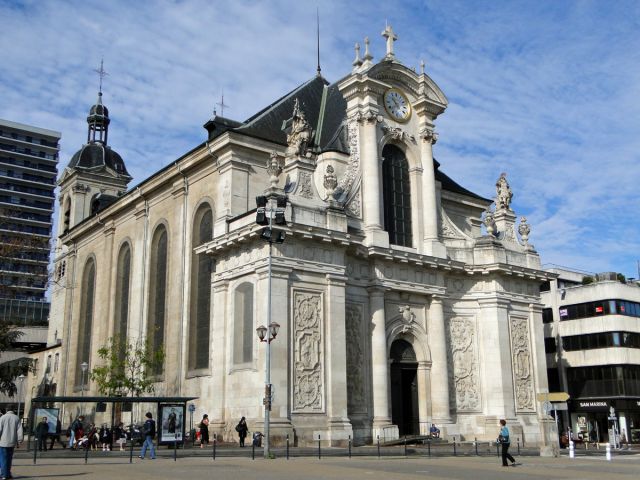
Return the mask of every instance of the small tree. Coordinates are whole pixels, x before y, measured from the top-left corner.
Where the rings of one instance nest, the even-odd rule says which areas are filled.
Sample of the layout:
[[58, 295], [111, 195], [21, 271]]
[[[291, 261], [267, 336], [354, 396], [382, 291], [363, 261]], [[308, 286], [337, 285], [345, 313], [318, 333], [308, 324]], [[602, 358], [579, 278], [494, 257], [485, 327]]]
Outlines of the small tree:
[[[0, 361], [0, 392], [12, 397], [17, 393], [17, 388], [15, 384], [15, 379], [21, 374], [26, 375], [33, 369], [33, 361], [28, 358], [19, 358], [6, 361]], [[18, 340], [24, 333], [18, 330], [14, 327], [4, 322], [0, 322], [0, 359], [2, 356], [2, 352], [9, 350], [14, 342]]]
[[163, 364], [165, 356], [163, 347], [153, 350], [148, 339], [137, 339], [130, 341], [126, 338], [115, 336], [109, 339], [107, 344], [102, 346], [98, 351], [98, 356], [105, 363], [92, 369], [90, 377], [97, 384], [99, 392], [104, 395], [115, 396], [139, 396], [146, 393], [152, 393], [156, 380], [152, 372], [157, 370]]

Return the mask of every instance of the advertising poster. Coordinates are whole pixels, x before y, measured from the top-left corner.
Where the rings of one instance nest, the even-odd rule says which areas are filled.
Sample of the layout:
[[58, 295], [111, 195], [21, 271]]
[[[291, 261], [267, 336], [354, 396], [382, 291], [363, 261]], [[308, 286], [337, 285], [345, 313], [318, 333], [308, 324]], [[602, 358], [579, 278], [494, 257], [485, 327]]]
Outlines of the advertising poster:
[[182, 442], [183, 438], [185, 410], [184, 404], [162, 404], [159, 408], [159, 420], [160, 420], [158, 440], [159, 443], [172, 443], [175, 441]]

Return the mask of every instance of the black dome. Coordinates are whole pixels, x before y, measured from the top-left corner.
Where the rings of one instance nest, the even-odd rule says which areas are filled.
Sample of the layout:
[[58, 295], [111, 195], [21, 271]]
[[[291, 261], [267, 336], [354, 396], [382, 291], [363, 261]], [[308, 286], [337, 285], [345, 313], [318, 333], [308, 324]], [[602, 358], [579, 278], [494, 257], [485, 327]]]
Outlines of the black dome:
[[98, 142], [83, 145], [80, 150], [73, 155], [68, 166], [72, 168], [100, 170], [107, 167], [115, 171], [120, 175], [130, 176], [127, 171], [122, 157], [110, 147]]
[[99, 103], [92, 106], [89, 113], [90, 116], [95, 115], [108, 116], [109, 115], [107, 107], [100, 103]]

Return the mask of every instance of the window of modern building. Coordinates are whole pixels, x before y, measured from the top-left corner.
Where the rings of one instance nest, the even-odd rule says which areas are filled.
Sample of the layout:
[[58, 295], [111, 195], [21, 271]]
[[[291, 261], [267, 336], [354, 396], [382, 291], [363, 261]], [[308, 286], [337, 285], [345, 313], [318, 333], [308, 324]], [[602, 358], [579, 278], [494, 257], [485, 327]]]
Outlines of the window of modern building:
[[545, 353], [554, 353], [557, 351], [556, 340], [555, 338], [551, 337], [547, 337], [544, 339], [545, 347]]
[[79, 387], [84, 383], [85, 379], [79, 365], [85, 362], [90, 364], [92, 327], [94, 311], [95, 283], [96, 269], [95, 262], [91, 257], [86, 263], [82, 275], [80, 306], [80, 315], [78, 325], [77, 365], [75, 379], [76, 386]]
[[382, 175], [383, 179], [384, 219], [384, 228], [389, 233], [389, 244], [412, 247], [412, 229], [411, 200], [409, 166], [404, 153], [396, 145], [386, 145], [383, 149]]
[[562, 337], [563, 349], [566, 351], [575, 351], [614, 347], [640, 348], [640, 333], [628, 332], [601, 332], [599, 333], [587, 334], [568, 336]]
[[253, 285], [249, 283], [243, 283], [235, 289], [235, 297], [234, 334], [233, 357], [234, 363], [238, 364], [245, 363], [252, 361], [253, 354], [254, 334], [253, 294], [254, 290]]
[[553, 318], [553, 312], [551, 308], [543, 308], [542, 311], [542, 315], [543, 323], [552, 323], [554, 319]]
[[[164, 225], [160, 225], [155, 231], [152, 238], [150, 257], [150, 281], [147, 328], [147, 335], [150, 340], [150, 346], [153, 351], [157, 351], [164, 348], [164, 342], [166, 311], [167, 277], [168, 241], [167, 231]], [[152, 373], [158, 375], [162, 374], [164, 369], [164, 365], [157, 365]]]
[[593, 317], [612, 314], [632, 316], [640, 317], [640, 304], [636, 302], [631, 302], [617, 299], [615, 300], [601, 300], [570, 305], [563, 306], [559, 308], [559, 314], [560, 320], [568, 320]]
[[640, 365], [603, 365], [601, 366], [567, 368], [566, 371], [569, 393], [573, 398], [590, 397], [640, 396]]
[[547, 371], [548, 387], [550, 392], [558, 392], [562, 391], [559, 372], [557, 368], [548, 368]]
[[128, 333], [129, 303], [130, 295], [131, 259], [131, 248], [128, 242], [121, 246], [118, 257], [116, 277], [114, 335], [126, 340]]
[[540, 284], [540, 290], [538, 291], [543, 292], [550, 291], [550, 281], [545, 281]]
[[209, 364], [210, 330], [211, 281], [214, 263], [210, 256], [206, 254], [195, 254], [194, 249], [212, 239], [213, 225], [213, 215], [211, 207], [207, 204], [203, 204], [198, 208], [194, 220], [192, 239], [191, 284], [191, 295], [189, 329], [189, 345], [188, 366], [189, 370], [208, 368]]

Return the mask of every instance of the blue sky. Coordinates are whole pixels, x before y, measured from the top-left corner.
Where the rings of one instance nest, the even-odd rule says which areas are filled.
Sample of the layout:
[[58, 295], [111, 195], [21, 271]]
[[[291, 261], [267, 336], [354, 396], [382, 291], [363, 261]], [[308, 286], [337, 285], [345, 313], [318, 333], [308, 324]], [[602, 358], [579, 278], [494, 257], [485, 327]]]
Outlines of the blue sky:
[[640, 229], [638, 225], [640, 160], [640, 1], [424, 1], [420, 2], [187, 0], [181, 1], [0, 1], [0, 118], [62, 131], [61, 168], [86, 139], [86, 113], [97, 97], [98, 77], [94, 70], [105, 61], [104, 100], [111, 114], [110, 143], [124, 158], [135, 184], [205, 140], [204, 128], [224, 89], [226, 116], [242, 120], [316, 74], [315, 6], [320, 6], [322, 74], [332, 82], [349, 73], [354, 55], [353, 44], [369, 36], [375, 62], [384, 54], [384, 40], [379, 36], [387, 20], [399, 36], [395, 48], [398, 59], [410, 67], [425, 59], [427, 72], [448, 96], [449, 107], [436, 123], [440, 136], [434, 150], [443, 170], [462, 185], [483, 196], [494, 197], [494, 182], [504, 170], [514, 192], [513, 207], [518, 215], [526, 215], [532, 228], [530, 238], [544, 261], [594, 272], [612, 270], [637, 278], [637, 262], [640, 258]]

